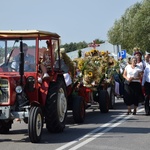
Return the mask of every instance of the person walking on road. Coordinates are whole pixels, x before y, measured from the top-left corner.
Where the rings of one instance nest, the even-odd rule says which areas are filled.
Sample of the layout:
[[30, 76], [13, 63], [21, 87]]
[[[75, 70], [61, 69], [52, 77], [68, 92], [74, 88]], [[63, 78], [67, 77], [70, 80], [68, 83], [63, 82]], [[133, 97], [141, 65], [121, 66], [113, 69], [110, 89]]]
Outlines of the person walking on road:
[[148, 112], [146, 112], [146, 114], [150, 114], [149, 106], [149, 102], [150, 90], [150, 63], [146, 63], [146, 64], [143, 75], [142, 82], [142, 87], [144, 92], [145, 100], [145, 108], [148, 108]]
[[146, 66], [150, 64], [150, 54], [145, 54], [144, 58], [145, 56], [145, 60], [143, 61], [144, 67], [145, 70]]
[[131, 64], [128, 64], [125, 68], [124, 73], [123, 71], [123, 76], [125, 80], [124, 85], [124, 101], [127, 106], [128, 109], [127, 114], [128, 115], [132, 113], [131, 109], [131, 105], [134, 105], [134, 108], [133, 115], [136, 115], [138, 104], [141, 99], [144, 101], [144, 96], [142, 92], [141, 79], [142, 70], [137, 64], [137, 59], [136, 57], [132, 57], [131, 60]]

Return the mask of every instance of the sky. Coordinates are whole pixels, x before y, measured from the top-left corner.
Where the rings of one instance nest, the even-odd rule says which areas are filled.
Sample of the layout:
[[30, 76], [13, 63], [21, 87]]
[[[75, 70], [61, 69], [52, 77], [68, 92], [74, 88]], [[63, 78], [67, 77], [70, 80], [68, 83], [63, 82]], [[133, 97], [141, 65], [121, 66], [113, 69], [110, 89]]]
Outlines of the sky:
[[107, 33], [109, 29], [113, 26], [115, 21], [121, 18], [121, 16], [125, 13], [126, 9], [138, 2], [142, 2], [142, 0], [1, 0], [0, 9], [0, 30], [34, 30], [32, 29], [54, 32], [61, 36], [61, 44], [64, 44], [74, 42], [78, 43], [84, 41], [88, 43], [93, 41], [94, 39], [107, 40]]

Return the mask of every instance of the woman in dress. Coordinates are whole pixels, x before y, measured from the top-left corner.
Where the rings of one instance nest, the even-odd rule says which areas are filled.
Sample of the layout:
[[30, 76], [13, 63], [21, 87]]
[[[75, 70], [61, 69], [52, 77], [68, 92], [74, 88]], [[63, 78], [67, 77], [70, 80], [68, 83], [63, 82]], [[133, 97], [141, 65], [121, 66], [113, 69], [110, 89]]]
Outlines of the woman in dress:
[[128, 64], [125, 68], [123, 75], [124, 79], [125, 77], [124, 90], [124, 101], [127, 106], [128, 109], [127, 114], [128, 115], [132, 113], [131, 109], [131, 105], [134, 105], [134, 108], [133, 115], [136, 115], [138, 104], [141, 99], [145, 100], [144, 99], [144, 96], [142, 92], [141, 80], [142, 74], [142, 70], [137, 64], [137, 59], [136, 57], [132, 57], [131, 60], [131, 64]]

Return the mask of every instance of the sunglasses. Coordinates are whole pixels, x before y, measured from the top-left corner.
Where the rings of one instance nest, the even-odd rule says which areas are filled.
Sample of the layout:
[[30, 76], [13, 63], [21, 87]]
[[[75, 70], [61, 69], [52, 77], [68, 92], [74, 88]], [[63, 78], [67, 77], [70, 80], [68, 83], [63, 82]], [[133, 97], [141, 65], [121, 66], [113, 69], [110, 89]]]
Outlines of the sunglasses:
[[25, 48], [25, 50], [23, 47], [23, 51], [26, 51], [29, 50]]
[[133, 60], [133, 62], [137, 62], [137, 60]]

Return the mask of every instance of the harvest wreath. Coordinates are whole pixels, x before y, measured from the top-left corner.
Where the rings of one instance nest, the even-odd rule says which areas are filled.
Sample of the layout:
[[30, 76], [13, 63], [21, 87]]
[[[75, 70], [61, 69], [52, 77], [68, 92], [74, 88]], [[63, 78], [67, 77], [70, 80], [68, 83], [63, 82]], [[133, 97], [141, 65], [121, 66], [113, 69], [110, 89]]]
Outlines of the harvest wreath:
[[73, 60], [76, 64], [77, 69], [79, 73], [78, 72], [78, 77], [83, 83], [83, 85], [89, 88], [93, 88], [103, 82], [109, 83], [112, 82], [112, 78], [114, 73], [115, 73], [115, 70], [119, 68], [119, 63], [113, 57], [108, 54], [111, 54], [107, 51], [99, 51], [95, 49], [93, 49], [85, 53], [85, 56], [82, 58], [77, 58]]

